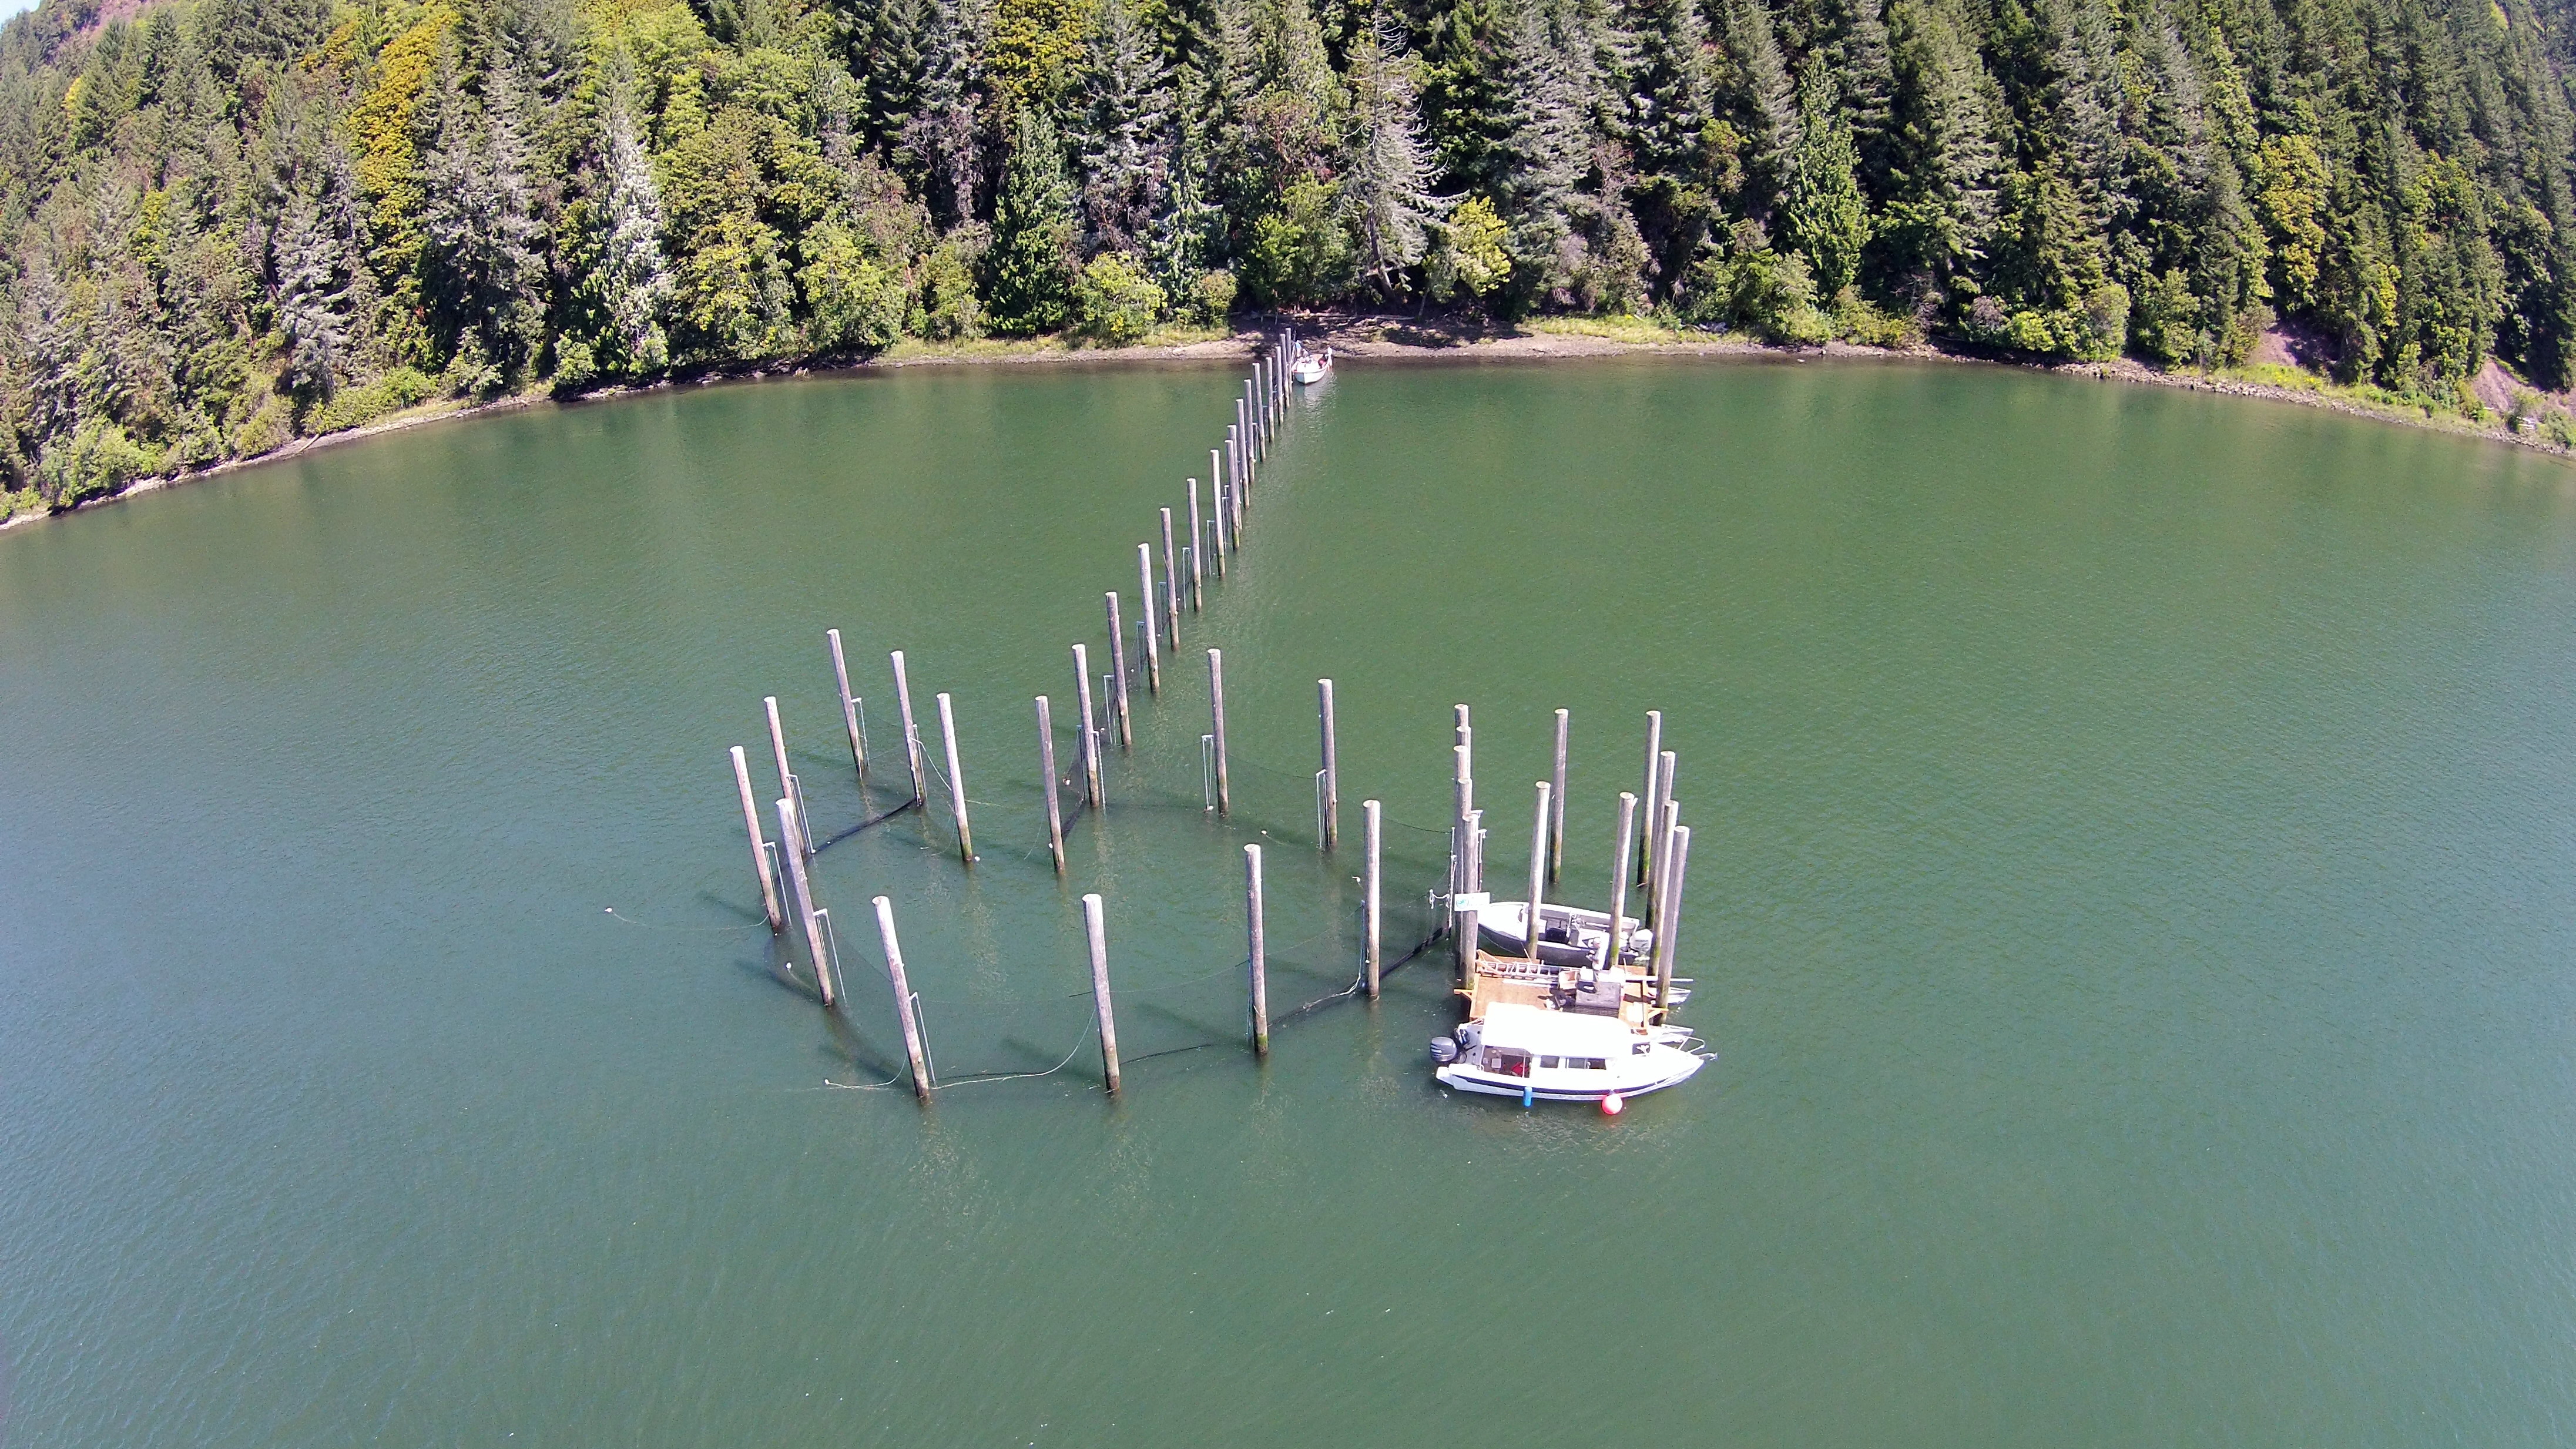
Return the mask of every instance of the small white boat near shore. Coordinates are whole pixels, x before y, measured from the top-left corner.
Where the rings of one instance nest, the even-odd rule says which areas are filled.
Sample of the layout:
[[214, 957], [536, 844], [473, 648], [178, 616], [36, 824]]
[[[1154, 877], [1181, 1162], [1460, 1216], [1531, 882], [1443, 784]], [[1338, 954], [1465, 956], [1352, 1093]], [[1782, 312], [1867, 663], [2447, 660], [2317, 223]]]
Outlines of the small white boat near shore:
[[1333, 366], [1331, 350], [1328, 346], [1320, 354], [1301, 348], [1299, 354], [1289, 367], [1290, 382], [1304, 386], [1310, 386], [1321, 382]]

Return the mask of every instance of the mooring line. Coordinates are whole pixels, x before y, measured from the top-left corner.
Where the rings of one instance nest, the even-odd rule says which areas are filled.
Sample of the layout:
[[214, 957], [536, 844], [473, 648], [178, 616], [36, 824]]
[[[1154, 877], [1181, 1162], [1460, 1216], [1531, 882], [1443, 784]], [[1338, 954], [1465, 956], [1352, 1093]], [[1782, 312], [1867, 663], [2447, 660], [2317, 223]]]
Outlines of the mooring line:
[[922, 807], [923, 803], [920, 799], [912, 799], [869, 817], [813, 847], [813, 853], [817, 854], [864, 831], [894, 818], [908, 811]]

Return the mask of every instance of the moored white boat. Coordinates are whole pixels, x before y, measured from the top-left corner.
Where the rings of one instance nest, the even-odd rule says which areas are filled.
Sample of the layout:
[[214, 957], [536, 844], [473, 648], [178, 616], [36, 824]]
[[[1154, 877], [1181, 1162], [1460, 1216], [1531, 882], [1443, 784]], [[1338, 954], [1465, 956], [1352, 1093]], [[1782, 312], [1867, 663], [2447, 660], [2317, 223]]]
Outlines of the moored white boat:
[[[1571, 966], [1644, 963], [1651, 959], [1653, 932], [1633, 916], [1623, 917], [1628, 937], [1615, 964], [1602, 961], [1602, 949], [1609, 932], [1609, 913], [1543, 902], [1540, 909], [1541, 929], [1537, 959], [1550, 965]], [[1515, 900], [1489, 900], [1479, 907], [1477, 921], [1482, 945], [1498, 953], [1528, 956], [1527, 902]]]
[[1321, 382], [1330, 369], [1332, 361], [1331, 351], [1329, 346], [1320, 353], [1302, 349], [1289, 370], [1290, 381], [1299, 385], [1312, 385]]
[[1455, 1090], [1520, 1099], [1525, 1107], [1540, 1101], [1595, 1102], [1614, 1114], [1624, 1100], [1686, 1081], [1709, 1059], [1686, 1027], [1670, 1022], [1651, 977], [1622, 970], [1565, 967], [1478, 951], [1466, 990], [1468, 1019], [1452, 1034], [1431, 1043], [1435, 1079]]
[[1609, 1098], [1629, 1099], [1686, 1081], [1704, 1065], [1708, 1057], [1691, 1048], [1686, 1029], [1635, 1026], [1616, 1017], [1524, 1005], [1498, 1004], [1460, 1027], [1451, 1042], [1454, 1059], [1435, 1068], [1435, 1078], [1456, 1090], [1535, 1101], [1603, 1102]]

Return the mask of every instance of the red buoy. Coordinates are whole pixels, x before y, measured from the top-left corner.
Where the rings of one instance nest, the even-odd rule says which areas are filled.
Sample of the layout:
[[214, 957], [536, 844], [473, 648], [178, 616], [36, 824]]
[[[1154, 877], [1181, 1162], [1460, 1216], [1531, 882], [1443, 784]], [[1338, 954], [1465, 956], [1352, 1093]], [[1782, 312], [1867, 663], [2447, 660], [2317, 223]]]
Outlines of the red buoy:
[[1612, 1092], [1601, 1099], [1601, 1110], [1605, 1116], [1617, 1117], [1622, 1111], [1624, 1104], [1621, 1095]]

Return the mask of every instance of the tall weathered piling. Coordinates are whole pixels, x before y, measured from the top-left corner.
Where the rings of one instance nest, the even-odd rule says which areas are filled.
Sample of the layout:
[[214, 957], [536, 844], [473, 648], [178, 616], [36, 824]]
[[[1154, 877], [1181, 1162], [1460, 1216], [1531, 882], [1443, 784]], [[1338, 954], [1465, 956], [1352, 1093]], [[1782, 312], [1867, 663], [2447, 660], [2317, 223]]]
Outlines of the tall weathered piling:
[[1662, 755], [1661, 740], [1663, 719], [1660, 710], [1649, 710], [1647, 714], [1646, 754], [1643, 783], [1639, 797], [1646, 810], [1647, 839], [1640, 839], [1635, 867], [1635, 882], [1643, 886], [1650, 879], [1648, 872], [1652, 847], [1651, 835], [1659, 793], [1657, 779]]
[[1559, 879], [1562, 864], [1568, 768], [1570, 711], [1561, 707], [1554, 712], [1555, 725], [1552, 775], [1553, 811], [1550, 824], [1548, 878], [1551, 883]]
[[1204, 589], [1203, 578], [1207, 539], [1204, 529], [1200, 507], [1199, 480], [1194, 477], [1188, 480], [1188, 518], [1193, 542], [1188, 552], [1192, 612], [1202, 612], [1204, 605]]
[[1119, 1058], [1108, 969], [1103, 902], [1100, 894], [1083, 894], [1082, 902], [1106, 1089], [1113, 1096], [1119, 1093], [1121, 1086]]
[[1061, 809], [1049, 698], [1039, 694], [1034, 701], [1040, 747], [1042, 778], [1051, 857], [1055, 871], [1060, 875], [1066, 872]]
[[1220, 579], [1226, 574], [1222, 555], [1240, 545], [1234, 533], [1230, 480], [1222, 449], [1210, 449], [1212, 504], [1215, 515], [1214, 522], [1218, 536], [1217, 569]]
[[1616, 966], [1626, 945], [1627, 933], [1624, 916], [1638, 800], [1636, 794], [1622, 791], [1619, 796], [1619, 807], [1616, 846], [1612, 862], [1609, 936], [1601, 964], [1605, 968]]
[[1477, 908], [1471, 899], [1474, 892], [1471, 839], [1475, 817], [1469, 745], [1454, 745], [1451, 886], [1451, 927], [1457, 971], [1462, 982], [1472, 965], [1476, 946]]
[[1126, 654], [1119, 596], [1114, 590], [1105, 594], [1111, 657], [1111, 700], [1122, 750], [1133, 748], [1133, 736]]
[[1086, 645], [1076, 644], [1071, 646], [1077, 682], [1077, 696], [1081, 727], [1080, 764], [1084, 774], [1086, 804], [1097, 811], [1104, 803], [1104, 787], [1100, 746], [1100, 730], [1096, 714]]
[[783, 930], [784, 922], [777, 886], [773, 876], [769, 851], [762, 831], [743, 747], [735, 746], [729, 749], [767, 923], [772, 933], [777, 934]]
[[1158, 697], [1160, 689], [1160, 645], [1157, 638], [1157, 592], [1154, 582], [1150, 544], [1139, 543], [1137, 553], [1140, 581], [1140, 604], [1138, 626], [1142, 636], [1142, 649], [1150, 693]]
[[1266, 960], [1265, 915], [1261, 846], [1248, 843], [1244, 848], [1246, 867], [1246, 895], [1252, 1043], [1256, 1056], [1266, 1056], [1269, 1046], [1269, 1023], [1266, 995]]
[[911, 993], [889, 898], [881, 895], [873, 899], [883, 952], [894, 994], [899, 1023], [905, 1044], [912, 1085], [918, 1097], [926, 1103], [931, 1099], [934, 1086], [914, 999]]
[[950, 694], [942, 691], [935, 698], [941, 727], [952, 811], [958, 836], [962, 862], [971, 865], [975, 860], [964, 780]]
[[1338, 829], [1338, 782], [1334, 682], [1328, 678], [1318, 679], [1320, 747], [1319, 796], [1319, 831], [1321, 848], [1329, 852], [1337, 847]]
[[1525, 944], [1527, 957], [1534, 961], [1538, 959], [1541, 934], [1541, 911], [1546, 875], [1547, 846], [1551, 817], [1552, 787], [1548, 781], [1535, 783], [1536, 805], [1529, 862]]
[[843, 713], [855, 774], [864, 783], [866, 770], [866, 755], [860, 702], [851, 689], [840, 630], [831, 628], [827, 633], [837, 689]]
[[772, 746], [774, 764], [781, 793], [792, 798], [802, 799], [800, 784], [790, 768], [777, 699], [772, 695], [763, 700], [767, 728]]
[[1210, 678], [1213, 755], [1217, 808], [1220, 815], [1230, 814], [1230, 790], [1229, 786], [1223, 672], [1221, 650], [1212, 648], [1207, 651]]
[[914, 801], [916, 804], [926, 802], [926, 780], [920, 736], [911, 701], [904, 651], [891, 651], [890, 658]]
[[[1655, 796], [1650, 800], [1646, 820], [1650, 843], [1648, 856], [1650, 867], [1649, 884], [1659, 880], [1661, 861], [1668, 842], [1674, 809], [1675, 774], [1677, 770], [1677, 754], [1669, 750], [1661, 753], [1658, 763]], [[1659, 909], [1660, 897], [1653, 895], [1652, 899]]]
[[1688, 827], [1676, 827], [1670, 842], [1664, 894], [1664, 919], [1656, 931], [1656, 1002], [1669, 1019], [1672, 984], [1677, 961], [1679, 909], [1687, 863], [1691, 833]]
[[1379, 800], [1369, 799], [1363, 801], [1365, 862], [1363, 882], [1364, 894], [1364, 965], [1368, 998], [1373, 1001], [1378, 998], [1382, 971], [1382, 925], [1383, 909], [1382, 858], [1382, 809]]
[[1165, 644], [1176, 653], [1180, 645], [1180, 586], [1174, 547], [1174, 520], [1172, 510], [1165, 506], [1159, 510], [1164, 587], [1162, 591], [1165, 613]]
[[837, 998], [805, 861], [807, 843], [799, 812], [792, 798], [783, 797], [775, 803], [781, 831], [781, 851], [793, 890], [795, 907], [814, 968], [822, 1004], [830, 1008]]

